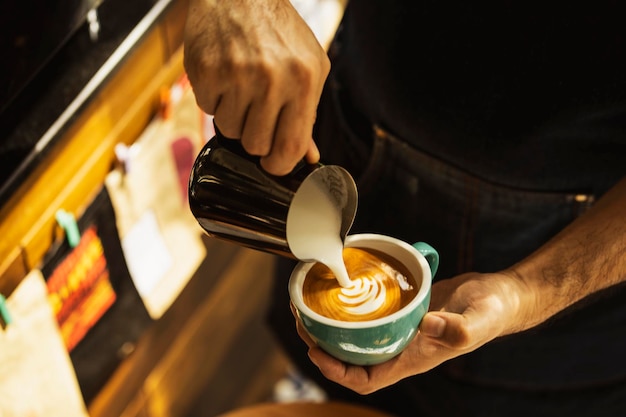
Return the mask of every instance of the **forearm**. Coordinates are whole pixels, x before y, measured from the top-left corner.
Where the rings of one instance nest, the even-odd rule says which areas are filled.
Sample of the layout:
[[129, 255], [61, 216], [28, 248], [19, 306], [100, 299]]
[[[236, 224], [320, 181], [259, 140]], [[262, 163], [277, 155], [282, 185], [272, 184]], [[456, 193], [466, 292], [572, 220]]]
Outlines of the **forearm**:
[[530, 256], [512, 267], [510, 271], [516, 275], [528, 290], [527, 294], [523, 295], [521, 315], [522, 319], [518, 322], [519, 328], [511, 329], [511, 332], [523, 330], [537, 325], [563, 309], [591, 294], [626, 280], [626, 178], [624, 178], [598, 201], [589, 211], [579, 218]]

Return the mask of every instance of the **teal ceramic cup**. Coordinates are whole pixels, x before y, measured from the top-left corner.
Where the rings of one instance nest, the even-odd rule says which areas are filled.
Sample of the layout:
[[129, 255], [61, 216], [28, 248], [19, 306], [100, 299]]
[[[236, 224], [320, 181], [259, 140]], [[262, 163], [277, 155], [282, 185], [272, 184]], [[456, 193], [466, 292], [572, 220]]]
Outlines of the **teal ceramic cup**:
[[367, 321], [342, 321], [329, 318], [316, 313], [303, 302], [302, 287], [307, 273], [314, 264], [313, 262], [299, 262], [292, 272], [289, 283], [289, 292], [299, 320], [313, 340], [327, 353], [345, 362], [357, 365], [371, 365], [384, 362], [399, 354], [416, 335], [420, 322], [428, 310], [431, 296], [431, 284], [439, 263], [439, 253], [427, 243], [419, 242], [411, 245], [401, 240], [387, 236], [375, 234], [357, 234], [347, 236], [344, 246], [378, 250], [394, 258], [401, 263], [412, 273], [419, 288], [414, 298], [403, 309], [384, 317]]

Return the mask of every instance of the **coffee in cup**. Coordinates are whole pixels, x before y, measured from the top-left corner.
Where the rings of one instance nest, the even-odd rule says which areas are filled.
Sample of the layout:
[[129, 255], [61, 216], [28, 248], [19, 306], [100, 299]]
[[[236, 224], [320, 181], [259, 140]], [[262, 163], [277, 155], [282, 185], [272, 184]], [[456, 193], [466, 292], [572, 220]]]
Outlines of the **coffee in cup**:
[[436, 250], [424, 242], [418, 242], [411, 245], [399, 239], [377, 234], [358, 234], [346, 236], [343, 255], [349, 275], [354, 284], [349, 287], [341, 287], [328, 268], [317, 262], [299, 262], [292, 272], [289, 283], [289, 294], [299, 320], [305, 330], [316, 343], [329, 354], [345, 362], [360, 365], [372, 365], [386, 361], [401, 353], [417, 333], [418, 327], [430, 304], [431, 282], [439, 264], [439, 256]]
[[342, 321], [363, 321], [377, 319], [394, 313], [405, 307], [417, 294], [418, 286], [411, 272], [401, 263], [391, 256], [377, 250], [364, 248], [349, 247], [343, 249], [343, 258], [352, 286], [346, 288], [340, 285], [332, 271], [322, 263], [315, 263], [306, 275], [302, 290], [304, 303], [314, 311], [326, 317]]

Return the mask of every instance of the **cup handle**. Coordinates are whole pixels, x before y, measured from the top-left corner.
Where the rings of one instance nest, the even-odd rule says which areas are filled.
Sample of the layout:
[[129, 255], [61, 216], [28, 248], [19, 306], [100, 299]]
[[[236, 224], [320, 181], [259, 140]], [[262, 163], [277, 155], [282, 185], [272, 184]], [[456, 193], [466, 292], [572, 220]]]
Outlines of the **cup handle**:
[[437, 251], [433, 247], [428, 244], [424, 242], [415, 242], [412, 246], [418, 250], [426, 259], [429, 264], [431, 271], [431, 275], [433, 279], [438, 269], [439, 263], [439, 255]]

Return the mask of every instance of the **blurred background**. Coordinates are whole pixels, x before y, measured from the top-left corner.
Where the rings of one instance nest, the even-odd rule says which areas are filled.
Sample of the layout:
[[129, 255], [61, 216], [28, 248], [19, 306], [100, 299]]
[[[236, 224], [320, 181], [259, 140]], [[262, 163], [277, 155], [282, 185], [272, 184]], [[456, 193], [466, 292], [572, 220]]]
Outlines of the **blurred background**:
[[[196, 155], [212, 134], [211, 118], [198, 109], [182, 65], [182, 37], [188, 0], [4, 0], [0, 5], [2, 29], [0, 79], [0, 364], [0, 415], [193, 417], [212, 416], [245, 405], [268, 401], [325, 400], [324, 393], [298, 374], [273, 339], [263, 321], [273, 274], [273, 256], [216, 240], [204, 235], [188, 209], [186, 189], [189, 172]], [[329, 45], [344, 6], [343, 0], [292, 0], [325, 47]], [[38, 297], [37, 287], [45, 288], [44, 298]]]

